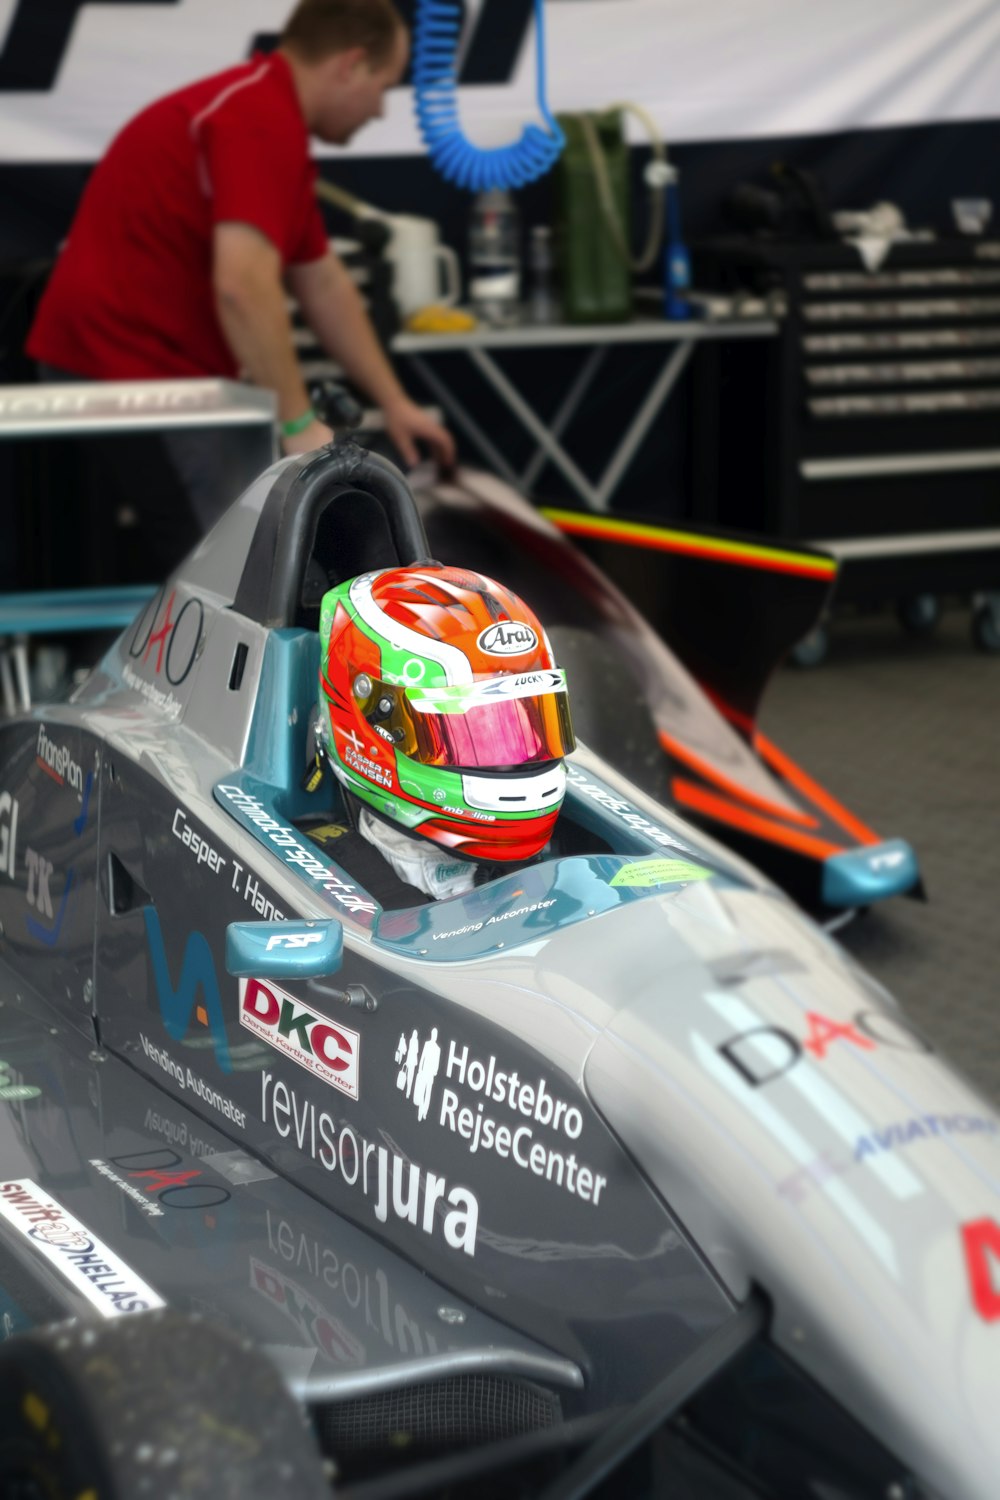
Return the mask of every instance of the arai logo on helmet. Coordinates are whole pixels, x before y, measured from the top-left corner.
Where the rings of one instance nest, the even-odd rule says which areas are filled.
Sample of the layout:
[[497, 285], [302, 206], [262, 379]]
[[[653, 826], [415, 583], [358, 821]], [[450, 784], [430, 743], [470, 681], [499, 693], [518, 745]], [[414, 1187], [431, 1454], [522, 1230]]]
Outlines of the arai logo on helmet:
[[538, 645], [538, 637], [531, 627], [521, 622], [500, 621], [484, 629], [477, 638], [477, 647], [486, 654], [505, 656], [522, 655], [535, 650]]

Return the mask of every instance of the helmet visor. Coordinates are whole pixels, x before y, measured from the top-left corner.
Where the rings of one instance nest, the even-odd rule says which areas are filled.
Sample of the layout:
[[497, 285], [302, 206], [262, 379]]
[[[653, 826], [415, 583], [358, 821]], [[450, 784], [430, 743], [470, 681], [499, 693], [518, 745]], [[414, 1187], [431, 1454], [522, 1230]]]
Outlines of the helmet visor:
[[410, 758], [426, 765], [459, 768], [505, 769], [563, 758], [575, 747], [564, 671], [546, 669], [524, 674], [502, 676], [459, 687], [427, 688], [372, 682], [373, 693], [358, 704], [370, 725]]

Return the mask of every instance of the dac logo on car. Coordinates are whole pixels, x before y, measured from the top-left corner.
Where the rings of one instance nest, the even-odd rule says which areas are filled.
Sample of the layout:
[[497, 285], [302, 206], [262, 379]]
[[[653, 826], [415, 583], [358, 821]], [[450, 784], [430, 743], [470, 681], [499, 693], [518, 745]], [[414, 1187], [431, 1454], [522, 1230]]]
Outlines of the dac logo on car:
[[352, 1099], [359, 1098], [359, 1033], [349, 1028], [335, 1024], [278, 987], [255, 979], [240, 979], [240, 1024], [255, 1035]]

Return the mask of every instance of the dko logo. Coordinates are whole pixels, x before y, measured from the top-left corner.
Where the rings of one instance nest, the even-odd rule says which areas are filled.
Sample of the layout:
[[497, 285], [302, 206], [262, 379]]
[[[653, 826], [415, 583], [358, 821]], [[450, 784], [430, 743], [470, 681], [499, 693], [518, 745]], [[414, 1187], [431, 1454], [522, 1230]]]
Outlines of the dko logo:
[[430, 1036], [421, 1046], [418, 1032], [414, 1028], [408, 1040], [405, 1033], [401, 1033], [395, 1054], [395, 1062], [399, 1065], [395, 1085], [416, 1108], [418, 1121], [423, 1121], [428, 1116], [432, 1095], [434, 1081], [440, 1069], [441, 1055], [437, 1028], [432, 1028]]
[[171, 686], [177, 687], [186, 680], [197, 656], [204, 623], [204, 606], [196, 596], [187, 599], [174, 619], [176, 590], [171, 591], [164, 610], [165, 589], [161, 588], [148, 604], [136, 623], [128, 647], [129, 656], [145, 667], [152, 659], [152, 670], [155, 676], [164, 675]]
[[535, 650], [538, 644], [536, 632], [529, 626], [520, 622], [501, 621], [493, 624], [481, 631], [477, 639], [477, 644], [480, 650], [487, 654], [504, 656], [523, 655]]
[[240, 1023], [253, 1034], [321, 1079], [354, 1099], [359, 1098], [359, 1033], [349, 1028], [334, 1024], [326, 1017], [311, 1010], [282, 989], [255, 979], [240, 979]]
[[220, 1206], [230, 1200], [232, 1194], [220, 1184], [202, 1181], [206, 1173], [200, 1168], [177, 1169], [183, 1167], [183, 1159], [169, 1147], [110, 1158], [111, 1165], [123, 1170], [128, 1179], [135, 1182], [165, 1208], [193, 1211], [203, 1211]]
[[154, 907], [146, 906], [144, 914], [151, 961], [161, 1017], [168, 1035], [176, 1041], [183, 1041], [188, 1032], [192, 1016], [209, 1029], [217, 1062], [224, 1072], [232, 1072], [232, 1062], [214, 963], [207, 939], [199, 932], [192, 932], [187, 939], [178, 985], [173, 986], [158, 915]]
[[17, 827], [19, 804], [9, 793], [3, 791], [0, 795], [0, 875], [7, 875], [12, 880], [15, 876]]

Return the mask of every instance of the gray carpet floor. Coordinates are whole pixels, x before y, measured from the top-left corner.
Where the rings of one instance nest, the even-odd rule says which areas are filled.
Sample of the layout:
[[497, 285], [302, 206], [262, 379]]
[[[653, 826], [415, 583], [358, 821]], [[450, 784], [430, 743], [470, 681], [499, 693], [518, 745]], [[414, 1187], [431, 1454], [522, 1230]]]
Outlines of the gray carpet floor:
[[770, 685], [759, 720], [765, 732], [879, 834], [907, 838], [918, 854], [928, 898], [927, 904], [901, 898], [875, 907], [838, 933], [839, 940], [891, 990], [925, 1032], [995, 1105], [1000, 1105], [1000, 657], [980, 654], [971, 646], [967, 613], [946, 613], [933, 637], [919, 640], [904, 634], [890, 614], [835, 619], [827, 663], [811, 671], [783, 668]]

